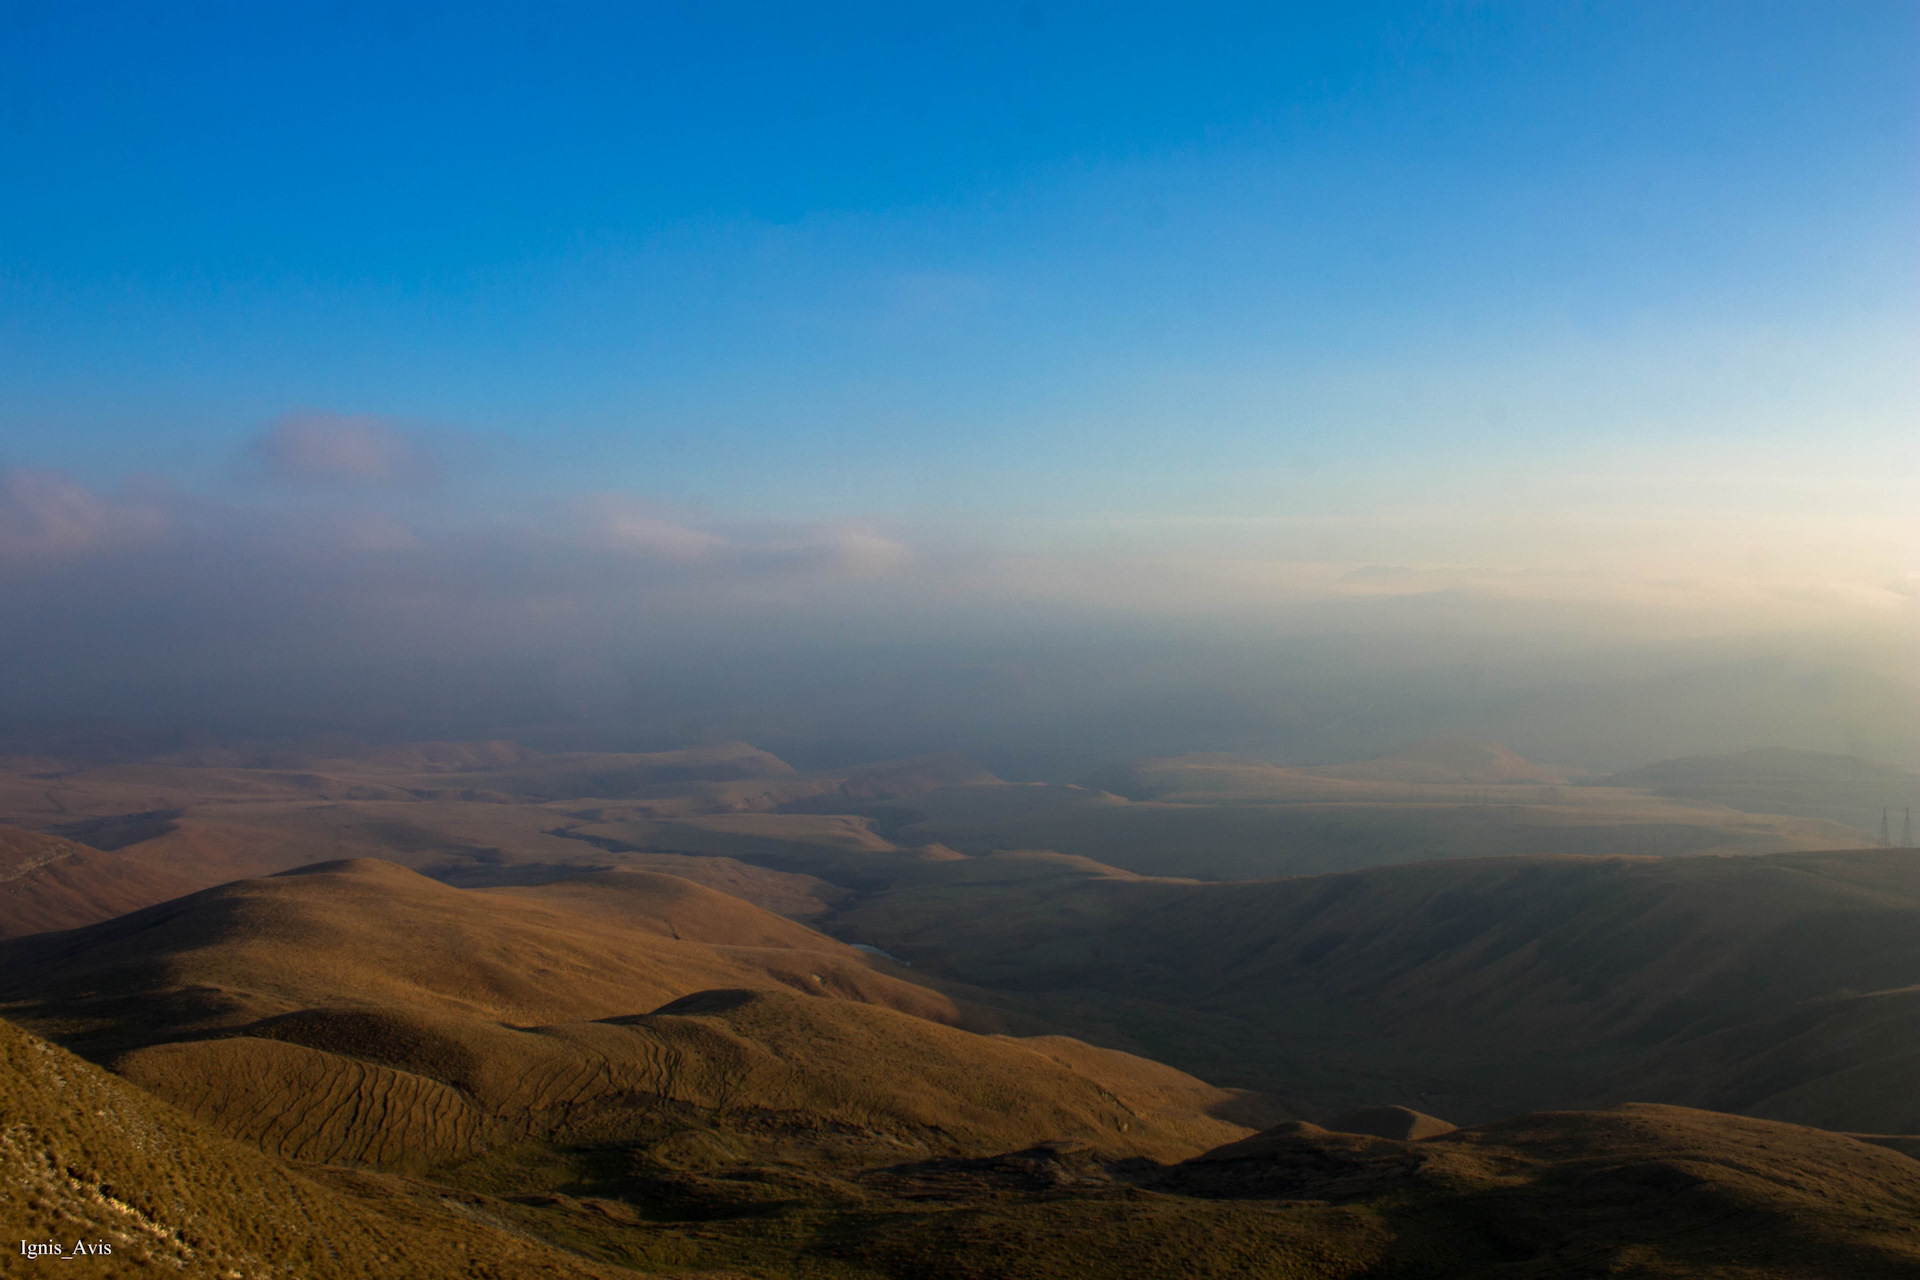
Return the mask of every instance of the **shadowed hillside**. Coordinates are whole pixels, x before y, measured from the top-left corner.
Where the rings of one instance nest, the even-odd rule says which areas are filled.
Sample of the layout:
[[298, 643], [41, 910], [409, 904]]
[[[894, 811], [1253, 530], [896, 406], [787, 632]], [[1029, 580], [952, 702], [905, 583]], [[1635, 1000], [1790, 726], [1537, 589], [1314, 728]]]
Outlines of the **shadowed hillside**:
[[[1207, 1089], [1173, 1071], [1066, 1041], [986, 1040], [872, 1006], [771, 993], [706, 992], [639, 1018], [522, 1031], [455, 1018], [312, 1010], [229, 1037], [165, 1045], [128, 1055], [130, 1074], [223, 1128], [304, 1158], [413, 1168], [411, 1179], [320, 1163], [291, 1167], [230, 1141], [37, 1039], [0, 1024], [0, 1205], [32, 1235], [112, 1243], [118, 1258], [175, 1262], [185, 1275], [521, 1276], [612, 1275], [611, 1266], [764, 1277], [1102, 1280], [1141, 1276], [1308, 1278], [1638, 1275], [1653, 1277], [1898, 1278], [1920, 1267], [1920, 1162], [1842, 1135], [1665, 1106], [1535, 1115], [1464, 1131], [1407, 1110], [1344, 1116], [1333, 1131], [1297, 1121], [1225, 1142], [1179, 1164], [1140, 1158], [1125, 1130], [1185, 1114]], [[452, 1109], [514, 1097], [565, 1113], [568, 1132], [461, 1150]], [[673, 1080], [641, 1115], [619, 1113], [637, 1094], [627, 1069]], [[1034, 1131], [1104, 1128], [1115, 1141], [1029, 1140]], [[355, 1088], [307, 1065], [330, 1058], [357, 1072]], [[549, 1042], [547, 1059], [500, 1044], [516, 1038]], [[427, 1070], [461, 1080], [430, 1097]], [[902, 1141], [915, 1124], [944, 1143]], [[380, 1132], [395, 1145], [339, 1142]], [[1044, 1112], [1076, 1097], [1093, 1110]], [[1100, 1086], [1073, 1094], [1072, 1077]]]
[[[112, 1247], [75, 1274], [140, 1274], [154, 1265], [185, 1276], [422, 1277], [598, 1277], [675, 1269], [707, 1275], [964, 1280], [1098, 1280], [1166, 1276], [1290, 1280], [1637, 1275], [1752, 1280], [1890, 1280], [1920, 1269], [1920, 1162], [1840, 1135], [1665, 1106], [1530, 1116], [1458, 1131], [1427, 1117], [1414, 1141], [1288, 1123], [1175, 1164], [1112, 1159], [1085, 1145], [1056, 1141], [990, 1155], [892, 1159], [871, 1167], [832, 1171], [793, 1162], [753, 1163], [724, 1129], [696, 1125], [649, 1147], [596, 1146], [468, 1167], [464, 1187], [317, 1164], [290, 1165], [226, 1138], [37, 1038], [0, 1023], [0, 1209], [27, 1239]], [[0, 1255], [0, 1271], [34, 1274], [49, 1261]], [[657, 1018], [709, 1018], [705, 1008]]]
[[1693, 1275], [1775, 1277], [1833, 1274], [1900, 1276], [1920, 1268], [1920, 1236], [1912, 1219], [1920, 1206], [1920, 1164], [1837, 1134], [1687, 1109], [1635, 1104], [1604, 1112], [1559, 1112], [1524, 1116], [1471, 1129], [1443, 1131], [1412, 1143], [1290, 1124], [1194, 1159], [1162, 1175], [1155, 1187], [1222, 1199], [1299, 1196], [1376, 1207], [1394, 1234], [1368, 1274], [1402, 1276]]
[[1394, 1102], [1477, 1119], [1529, 1106], [1563, 1106], [1634, 1098], [1679, 1101], [1867, 1132], [1920, 1132], [1920, 1103], [1909, 1087], [1920, 1039], [1911, 988], [1920, 983], [1920, 852], [1862, 851], [1749, 858], [1463, 860], [1252, 884], [1185, 884], [1093, 874], [904, 889], [855, 907], [835, 927], [913, 961], [919, 969], [997, 992], [1005, 1002], [1092, 1037], [1162, 1058], [1207, 1077], [1337, 1104]]
[[164, 859], [122, 855], [59, 837], [0, 827], [0, 938], [89, 923], [177, 895], [195, 887], [193, 879], [170, 868]]

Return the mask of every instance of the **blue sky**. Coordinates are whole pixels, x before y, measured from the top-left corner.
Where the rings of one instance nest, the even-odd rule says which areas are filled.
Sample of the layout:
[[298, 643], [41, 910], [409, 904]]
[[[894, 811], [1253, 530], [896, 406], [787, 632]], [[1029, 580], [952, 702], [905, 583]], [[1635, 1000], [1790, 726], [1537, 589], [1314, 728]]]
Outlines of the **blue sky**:
[[5, 4], [0, 15], [0, 451], [18, 560], [219, 525], [229, 543], [267, 508], [326, 524], [354, 547], [473, 535], [504, 520], [667, 556], [845, 555], [863, 571], [995, 556], [998, 590], [1027, 598], [1064, 590], [1179, 612], [1204, 580], [1218, 599], [1294, 599], [1326, 590], [1483, 591], [1594, 598], [1597, 573], [1617, 597], [1768, 598], [1810, 626], [1825, 608], [1911, 611], [1920, 591], [1915, 239], [1920, 13], [1910, 3], [1503, 3], [1145, 7], [1041, 2], [957, 6]]
[[[392, 710], [439, 698], [441, 723], [692, 714], [689, 689], [764, 689], [741, 734], [827, 715], [846, 687], [882, 710], [914, 687], [964, 721], [986, 679], [1017, 721], [1056, 683], [1156, 715], [1196, 689], [1233, 708], [1282, 642], [1433, 671], [1435, 698], [1482, 665], [1516, 679], [1585, 678], [1595, 645], [1678, 644], [1676, 662], [1788, 642], [1920, 685], [1920, 380], [1915, 353], [1920, 9], [1904, 3], [1502, 3], [1167, 6], [1014, 2], [951, 6], [0, 3], [0, 716], [141, 715], [177, 727], [220, 705], [249, 724], [377, 722], [404, 736], [432, 720]], [[1245, 669], [1208, 656], [1231, 639]]]

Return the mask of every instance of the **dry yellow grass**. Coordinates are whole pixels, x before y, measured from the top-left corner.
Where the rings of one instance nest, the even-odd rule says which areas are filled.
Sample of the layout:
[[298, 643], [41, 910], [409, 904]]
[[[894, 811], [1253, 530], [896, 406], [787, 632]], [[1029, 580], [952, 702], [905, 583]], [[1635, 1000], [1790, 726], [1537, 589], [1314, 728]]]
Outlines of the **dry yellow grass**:
[[[489, 1280], [605, 1280], [622, 1273], [543, 1244], [470, 1203], [435, 1204], [385, 1192], [378, 1182], [361, 1183], [369, 1197], [348, 1197], [249, 1147], [213, 1133], [121, 1080], [10, 1024], [0, 1022], [0, 1216], [11, 1238], [0, 1255], [0, 1274], [150, 1275], [256, 1280], [296, 1275], [306, 1280], [386, 1280], [390, 1277], [473, 1277]], [[88, 1254], [72, 1269], [50, 1258], [24, 1258], [16, 1241], [111, 1249]]]
[[251, 1028], [246, 1036], [155, 1045], [121, 1056], [114, 1069], [224, 1131], [287, 1157], [417, 1169], [454, 1165], [516, 1142], [573, 1143], [636, 1139], [698, 1123], [729, 1133], [767, 1159], [790, 1158], [815, 1166], [1003, 1150], [1068, 1138], [1110, 1155], [1177, 1159], [1247, 1132], [1246, 1126], [1208, 1112], [1257, 1121], [1276, 1114], [1259, 1099], [1214, 1088], [1159, 1064], [1057, 1038], [1033, 1041], [975, 1035], [876, 1007], [769, 992], [723, 991], [693, 995], [650, 1015], [520, 1030], [469, 1019], [385, 1010], [312, 1010]]
[[[1137, 1160], [1115, 1163], [1087, 1145], [1053, 1143], [986, 1158], [933, 1157], [835, 1179], [790, 1163], [728, 1169], [652, 1163], [611, 1179], [585, 1169], [559, 1193], [491, 1197], [428, 1182], [284, 1163], [214, 1134], [121, 1081], [13, 1027], [0, 1023], [0, 1211], [27, 1239], [112, 1245], [112, 1262], [77, 1274], [167, 1273], [211, 1277], [611, 1277], [615, 1262], [711, 1275], [810, 1276], [828, 1280], [1106, 1280], [1184, 1276], [1293, 1280], [1639, 1275], [1654, 1280], [1891, 1280], [1920, 1273], [1920, 1162], [1837, 1134], [1665, 1106], [1534, 1115], [1412, 1142], [1341, 1133], [1295, 1123], [1173, 1165]], [[898, 1019], [883, 1009], [774, 996], [705, 1000], [708, 1011], [666, 1015], [722, 1042], [770, 1032], [793, 1010], [855, 1020], [825, 1032], [869, 1049], [891, 1047], [861, 1019]], [[45, 1263], [0, 1254], [0, 1273], [38, 1274]], [[691, 1131], [716, 1152], [729, 1140], [715, 1129]], [[565, 1254], [535, 1237], [565, 1241]]]
[[8, 943], [0, 988], [12, 1002], [60, 1001], [69, 1016], [78, 1012], [73, 993], [89, 990], [110, 1001], [146, 992], [155, 1017], [188, 1005], [205, 1006], [184, 1025], [216, 1027], [311, 1007], [349, 1002], [445, 1011], [522, 1025], [608, 1017], [645, 1011], [690, 992], [713, 987], [790, 987], [818, 996], [893, 1004], [917, 1015], [954, 1020], [959, 1016], [948, 998], [872, 970], [859, 952], [804, 927], [690, 882], [642, 873], [617, 873], [601, 882], [591, 911], [569, 909], [579, 890], [549, 886], [494, 892], [455, 889], [389, 863], [354, 859], [224, 886], [69, 934], [24, 938]]
[[218, 1126], [289, 1157], [420, 1168], [465, 1160], [509, 1142], [577, 1140], [717, 1117], [809, 1151], [808, 1160], [866, 1159], [893, 1152], [978, 1152], [1063, 1137], [1128, 1155], [1187, 1155], [1275, 1117], [1258, 1099], [1213, 1088], [1161, 1065], [1058, 1038], [1024, 1041], [960, 1031], [948, 997], [873, 970], [859, 952], [800, 925], [677, 878], [621, 870], [545, 885], [480, 891], [454, 889], [390, 864], [351, 860], [222, 887], [86, 929], [8, 943], [1, 985], [21, 1015], [114, 1062], [116, 1069]]

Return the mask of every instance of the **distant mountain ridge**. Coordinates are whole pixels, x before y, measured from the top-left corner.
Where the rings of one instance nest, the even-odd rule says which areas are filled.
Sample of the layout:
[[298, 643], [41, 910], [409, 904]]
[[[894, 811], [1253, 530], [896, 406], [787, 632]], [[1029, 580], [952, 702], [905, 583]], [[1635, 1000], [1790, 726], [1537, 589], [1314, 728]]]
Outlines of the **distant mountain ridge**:
[[1370, 760], [1349, 764], [1313, 767], [1304, 771], [1327, 777], [1419, 783], [1487, 784], [1540, 783], [1555, 784], [1567, 781], [1567, 771], [1536, 763], [1497, 743], [1450, 736], [1421, 739], [1384, 752]]
[[1877, 832], [1883, 810], [1891, 817], [1891, 834], [1897, 842], [1906, 810], [1920, 810], [1920, 775], [1862, 757], [1768, 747], [1724, 755], [1695, 756], [1664, 760], [1597, 780], [1597, 785], [1640, 787], [1659, 795], [1699, 800], [1753, 812], [1790, 814], [1846, 823], [1869, 833]]

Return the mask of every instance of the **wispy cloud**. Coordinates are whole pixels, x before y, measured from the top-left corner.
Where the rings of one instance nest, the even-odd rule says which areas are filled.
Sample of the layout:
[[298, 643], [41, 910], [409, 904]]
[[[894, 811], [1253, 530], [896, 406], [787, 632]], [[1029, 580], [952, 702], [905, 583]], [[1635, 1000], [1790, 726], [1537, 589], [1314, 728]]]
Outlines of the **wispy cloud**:
[[115, 551], [149, 542], [166, 533], [172, 522], [164, 502], [155, 496], [130, 493], [111, 495], [97, 492], [60, 473], [20, 468], [0, 469], [0, 560], [21, 564], [47, 564]]
[[442, 460], [415, 434], [386, 419], [366, 414], [347, 415], [321, 412], [299, 412], [280, 417], [255, 439], [250, 450], [251, 460], [274, 480], [297, 485], [350, 487], [365, 486], [422, 485], [439, 477]]

